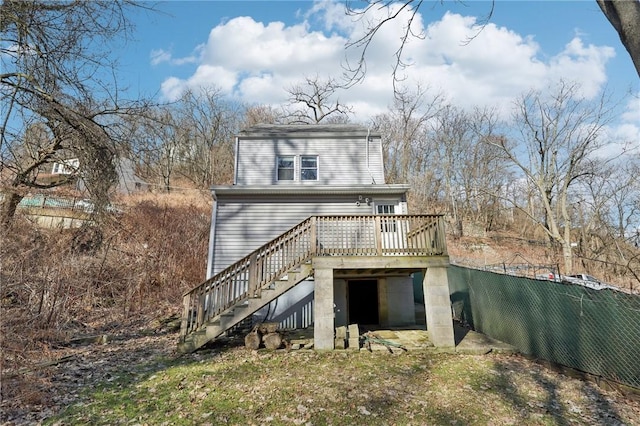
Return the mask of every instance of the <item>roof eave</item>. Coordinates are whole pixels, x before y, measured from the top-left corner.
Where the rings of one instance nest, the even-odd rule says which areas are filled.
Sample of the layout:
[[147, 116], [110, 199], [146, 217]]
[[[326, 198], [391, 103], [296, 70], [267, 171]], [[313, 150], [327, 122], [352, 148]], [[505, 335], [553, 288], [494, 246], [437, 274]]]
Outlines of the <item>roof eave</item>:
[[215, 186], [211, 187], [211, 191], [217, 195], [302, 195], [306, 194], [315, 195], [347, 195], [364, 193], [374, 195], [381, 195], [385, 194], [392, 195], [403, 194], [409, 191], [411, 185], [405, 184], [374, 184], [364, 185], [261, 185], [239, 186]]

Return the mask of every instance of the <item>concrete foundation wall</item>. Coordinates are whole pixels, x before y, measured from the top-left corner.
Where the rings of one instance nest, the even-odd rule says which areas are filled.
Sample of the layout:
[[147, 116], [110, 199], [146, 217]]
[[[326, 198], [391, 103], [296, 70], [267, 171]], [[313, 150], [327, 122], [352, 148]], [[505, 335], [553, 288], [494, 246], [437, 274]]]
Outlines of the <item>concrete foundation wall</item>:
[[62, 229], [78, 228], [82, 226], [86, 221], [86, 220], [79, 218], [59, 216], [39, 215], [35, 215], [31, 214], [26, 216], [38, 226], [43, 228]]
[[427, 329], [432, 343], [437, 347], [455, 347], [453, 328], [453, 323], [447, 272], [447, 267], [431, 267], [426, 270], [423, 281], [423, 288], [424, 292]]
[[387, 321], [389, 326], [402, 326], [415, 324], [415, 313], [413, 287], [413, 281], [411, 277], [390, 277], [386, 279], [386, 292], [388, 315]]
[[335, 315], [333, 270], [329, 268], [325, 269], [315, 269], [315, 275], [316, 285], [315, 290], [314, 319], [314, 344], [315, 348], [321, 350], [334, 349]]

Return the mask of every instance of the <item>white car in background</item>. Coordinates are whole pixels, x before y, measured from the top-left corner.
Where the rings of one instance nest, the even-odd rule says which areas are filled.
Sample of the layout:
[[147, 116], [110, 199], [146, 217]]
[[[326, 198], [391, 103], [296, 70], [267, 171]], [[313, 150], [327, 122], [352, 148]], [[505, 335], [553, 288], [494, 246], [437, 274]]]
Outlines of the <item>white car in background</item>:
[[616, 288], [602, 282], [596, 278], [590, 275], [586, 274], [573, 274], [571, 275], [562, 276], [562, 282], [580, 285], [597, 290], [605, 289], [607, 288], [612, 289]]

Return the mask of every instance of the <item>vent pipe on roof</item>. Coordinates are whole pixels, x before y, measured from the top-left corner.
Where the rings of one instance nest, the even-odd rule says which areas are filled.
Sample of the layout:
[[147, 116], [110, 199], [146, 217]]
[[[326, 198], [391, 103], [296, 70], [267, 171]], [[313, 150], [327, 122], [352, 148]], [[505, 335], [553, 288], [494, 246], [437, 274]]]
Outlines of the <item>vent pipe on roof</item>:
[[372, 180], [372, 184], [376, 184], [375, 179], [372, 174], [370, 170], [369, 146], [370, 133], [370, 129], [368, 126], [367, 130], [367, 134], [365, 142], [366, 163], [367, 172], [368, 172]]

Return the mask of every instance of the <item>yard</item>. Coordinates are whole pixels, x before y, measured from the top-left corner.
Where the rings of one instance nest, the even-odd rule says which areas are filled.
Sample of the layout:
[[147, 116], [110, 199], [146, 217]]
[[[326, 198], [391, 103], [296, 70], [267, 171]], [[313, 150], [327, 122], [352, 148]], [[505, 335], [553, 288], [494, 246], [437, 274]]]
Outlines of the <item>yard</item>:
[[143, 327], [126, 335], [114, 335], [101, 342], [60, 349], [49, 358], [59, 361], [29, 372], [31, 389], [22, 389], [21, 401], [6, 399], [2, 402], [3, 424], [99, 424], [198, 425], [238, 424], [351, 425], [366, 424], [411, 425], [439, 424], [450, 425], [543, 425], [548, 424], [639, 425], [640, 402], [618, 392], [560, 374], [518, 355], [501, 354], [467, 355], [414, 351], [391, 353], [385, 350], [320, 352], [311, 350], [248, 351], [238, 339], [215, 344], [202, 351], [180, 357], [175, 352], [176, 333], [154, 325]]

